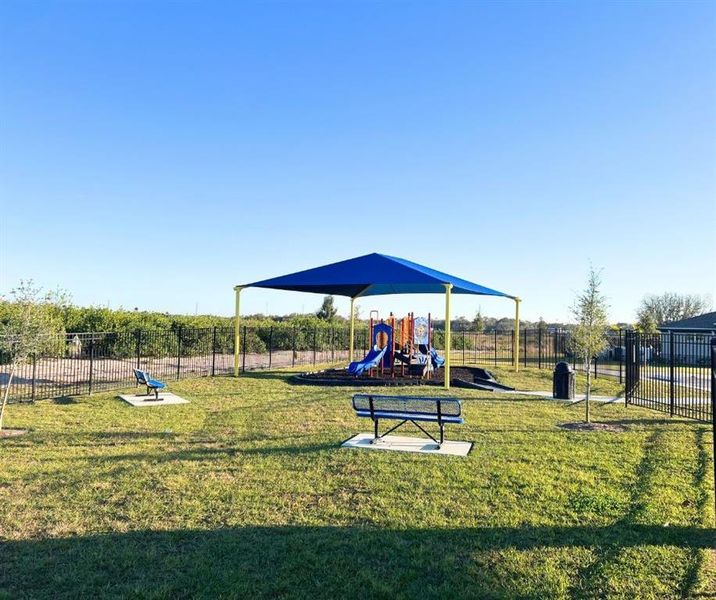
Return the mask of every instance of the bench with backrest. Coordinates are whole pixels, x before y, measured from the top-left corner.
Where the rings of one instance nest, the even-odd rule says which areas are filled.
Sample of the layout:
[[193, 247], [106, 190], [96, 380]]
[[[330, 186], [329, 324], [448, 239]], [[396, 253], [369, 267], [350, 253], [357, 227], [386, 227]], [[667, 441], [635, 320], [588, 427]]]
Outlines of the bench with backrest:
[[[360, 393], [353, 396], [352, 404], [357, 416], [371, 418], [374, 423], [374, 436], [373, 443], [410, 421], [440, 447], [444, 442], [444, 427], [446, 423], [457, 424], [462, 424], [464, 420], [461, 415], [461, 401], [453, 397], [434, 397], [396, 396], [369, 394]], [[419, 423], [431, 422], [438, 423], [440, 430], [440, 437], [439, 441], [421, 426]], [[402, 421], [384, 433], [379, 436], [379, 422], [382, 418]]]
[[155, 400], [159, 400], [159, 390], [164, 389], [166, 384], [154, 379], [152, 379], [149, 373], [135, 368], [133, 370], [138, 385], [146, 385], [147, 389], [147, 395], [149, 396], [153, 392], [155, 396]]

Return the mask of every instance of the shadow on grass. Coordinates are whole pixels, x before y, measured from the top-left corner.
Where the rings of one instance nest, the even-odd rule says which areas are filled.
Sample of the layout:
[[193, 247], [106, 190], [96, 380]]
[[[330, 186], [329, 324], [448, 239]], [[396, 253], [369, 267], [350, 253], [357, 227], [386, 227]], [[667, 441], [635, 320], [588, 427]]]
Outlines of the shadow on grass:
[[674, 417], [672, 418], [612, 418], [611, 422], [627, 425], [665, 426], [671, 426], [681, 424], [691, 426], [698, 424], [698, 422], [678, 417]]
[[524, 574], [532, 590], [519, 592], [514, 586], [515, 580], [500, 569], [493, 551], [574, 548], [653, 546], [674, 546], [694, 549], [713, 547], [715, 531], [710, 529], [617, 524], [605, 527], [555, 527], [477, 528], [438, 530], [388, 530], [364, 526], [331, 527], [306, 526], [244, 527], [213, 530], [146, 531], [45, 540], [11, 541], [0, 547], [4, 567], [0, 572], [0, 596], [43, 598], [94, 597], [210, 598], [219, 597], [437, 597], [542, 597], [550, 595], [550, 582], [541, 580], [537, 571]]
[[[309, 454], [329, 450], [335, 450], [341, 444], [333, 443], [323, 444], [290, 445], [282, 446], [248, 447], [235, 446], [225, 447], [198, 447], [172, 451], [154, 452], [143, 452], [114, 454], [103, 456], [80, 457], [76, 460], [88, 463], [105, 463], [112, 464], [121, 461], [147, 461], [153, 463], [160, 463], [190, 461], [201, 461], [212, 460], [217, 457], [229, 457], [239, 455], [278, 455], [295, 456], [303, 454]], [[212, 442], [194, 442], [198, 444], [210, 443]]]
[[247, 371], [240, 374], [240, 378], [248, 379], [271, 380], [283, 380], [291, 384], [291, 379], [299, 373], [295, 372], [290, 372], [251, 370], [253, 371]]

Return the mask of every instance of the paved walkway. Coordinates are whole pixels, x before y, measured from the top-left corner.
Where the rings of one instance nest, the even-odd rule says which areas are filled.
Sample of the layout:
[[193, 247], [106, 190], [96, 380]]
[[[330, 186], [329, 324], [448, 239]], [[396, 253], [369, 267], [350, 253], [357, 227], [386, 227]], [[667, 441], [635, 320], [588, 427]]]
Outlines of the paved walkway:
[[[526, 395], [538, 397], [545, 399], [554, 400], [558, 402], [565, 402], [571, 404], [575, 404], [584, 401], [586, 398], [586, 394], [577, 394], [573, 400], [569, 400], [553, 399], [551, 391], [507, 391], [504, 393]], [[613, 403], [618, 404], [624, 404], [624, 398], [615, 396], [602, 396], [591, 394], [590, 399], [591, 401], [600, 403], [609, 404]]]

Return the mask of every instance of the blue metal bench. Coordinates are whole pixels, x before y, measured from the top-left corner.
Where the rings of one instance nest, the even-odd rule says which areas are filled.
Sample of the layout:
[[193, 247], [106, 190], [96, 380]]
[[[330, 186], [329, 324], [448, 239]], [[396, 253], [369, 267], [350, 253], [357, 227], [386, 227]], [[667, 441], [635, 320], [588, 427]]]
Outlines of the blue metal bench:
[[[406, 423], [411, 422], [437, 444], [439, 449], [444, 442], [444, 427], [446, 423], [461, 424], [465, 421], [461, 416], [461, 401], [453, 397], [432, 397], [398, 396], [367, 394], [354, 394], [352, 404], [357, 416], [373, 419], [374, 425], [374, 442], [394, 431]], [[438, 424], [440, 429], [440, 437], [439, 441], [421, 426], [418, 422], [433, 422]], [[379, 419], [401, 420], [401, 422], [379, 436]]]
[[147, 389], [147, 395], [150, 396], [153, 390], [155, 396], [155, 400], [159, 400], [159, 390], [164, 389], [166, 384], [154, 379], [152, 379], [149, 373], [135, 368], [133, 370], [138, 385], [146, 385]]

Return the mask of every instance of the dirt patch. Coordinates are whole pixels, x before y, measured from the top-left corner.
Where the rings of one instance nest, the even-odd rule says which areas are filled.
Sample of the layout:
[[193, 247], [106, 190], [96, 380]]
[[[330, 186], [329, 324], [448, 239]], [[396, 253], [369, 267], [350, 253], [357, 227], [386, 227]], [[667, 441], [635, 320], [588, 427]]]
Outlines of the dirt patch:
[[558, 425], [560, 428], [573, 431], [604, 431], [618, 433], [628, 431], [625, 426], [615, 423], [596, 423], [574, 422], [566, 423]]
[[20, 436], [28, 433], [28, 430], [22, 429], [4, 429], [0, 431], [0, 439], [4, 438]]

